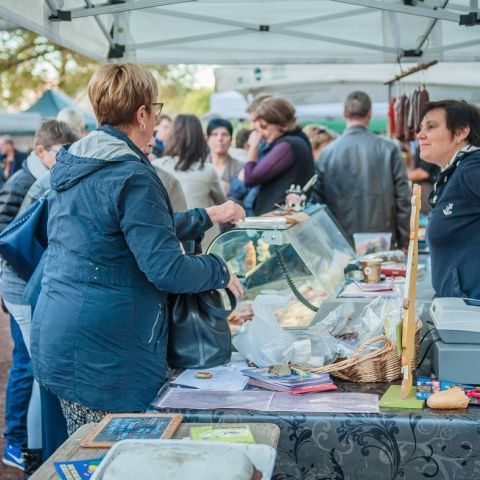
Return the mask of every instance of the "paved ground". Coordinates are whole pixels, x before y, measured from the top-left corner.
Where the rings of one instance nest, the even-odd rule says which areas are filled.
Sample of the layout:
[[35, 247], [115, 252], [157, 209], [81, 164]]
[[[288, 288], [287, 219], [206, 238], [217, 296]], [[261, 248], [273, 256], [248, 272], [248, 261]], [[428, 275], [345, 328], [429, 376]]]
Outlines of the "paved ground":
[[[11, 360], [11, 350], [12, 346], [10, 341], [9, 326], [6, 316], [0, 311], [0, 430], [3, 434], [4, 425], [5, 386], [8, 372]], [[0, 480], [19, 480], [23, 478], [23, 474], [17, 469], [5, 466], [0, 461]], [[3, 435], [0, 435], [0, 452], [3, 452], [4, 442]]]

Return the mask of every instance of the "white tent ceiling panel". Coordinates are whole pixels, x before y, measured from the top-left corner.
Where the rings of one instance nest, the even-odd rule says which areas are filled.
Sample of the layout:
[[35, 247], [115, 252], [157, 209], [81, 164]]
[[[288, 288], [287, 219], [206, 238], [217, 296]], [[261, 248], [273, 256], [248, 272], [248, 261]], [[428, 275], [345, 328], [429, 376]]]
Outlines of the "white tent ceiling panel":
[[[51, 12], [46, 3], [40, 0], [31, 1], [21, 0], [0, 0], [0, 17], [8, 20], [25, 28], [47, 37], [56, 43], [94, 58], [103, 59], [108, 51], [108, 42], [105, 36], [99, 28], [96, 21], [93, 17], [78, 19], [71, 23], [53, 22], [49, 19]], [[68, 0], [69, 6], [74, 7], [83, 7], [86, 3], [82, 0]], [[107, 27], [111, 26], [111, 20], [106, 18], [102, 21]]]
[[252, 63], [363, 63], [394, 62], [400, 54], [416, 52], [415, 60], [439, 59], [453, 61], [478, 59], [478, 43], [480, 39], [480, 25], [469, 27], [459, 25], [460, 15], [468, 13], [470, 0], [456, 0], [454, 4], [444, 0], [413, 1], [414, 7], [401, 0], [136, 0], [109, 2], [105, 0], [38, 0], [34, 1], [0, 0], [0, 16], [44, 35], [56, 42], [96, 58], [106, 59], [110, 58], [127, 59], [147, 63]]

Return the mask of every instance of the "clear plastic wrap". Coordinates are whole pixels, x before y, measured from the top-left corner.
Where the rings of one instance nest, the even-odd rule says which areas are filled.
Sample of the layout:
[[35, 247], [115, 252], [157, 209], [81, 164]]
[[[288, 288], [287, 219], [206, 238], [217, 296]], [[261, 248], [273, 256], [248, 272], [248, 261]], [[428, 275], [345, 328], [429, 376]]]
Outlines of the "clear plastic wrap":
[[[233, 344], [244, 357], [261, 367], [290, 362], [305, 364], [316, 367], [330, 364], [340, 360], [351, 358], [358, 347], [376, 336], [386, 335], [394, 344], [396, 341], [397, 327], [401, 320], [402, 310], [402, 299], [378, 297], [366, 305], [362, 310], [356, 309], [353, 302], [342, 302], [323, 319], [295, 336], [279, 326], [274, 313], [276, 309], [283, 307], [291, 300], [288, 296], [272, 295], [259, 295], [253, 304], [254, 319], [246, 324], [242, 332], [234, 337]], [[372, 344], [364, 353], [377, 348], [377, 344]]]
[[333, 336], [339, 335], [350, 321], [355, 311], [354, 306], [352, 302], [342, 302], [338, 307], [333, 310], [321, 321], [310, 327], [307, 331], [310, 335], [319, 336], [325, 334], [329, 334]]
[[248, 360], [260, 367], [266, 367], [271, 365], [299, 361], [305, 361], [310, 351], [306, 342], [299, 344], [295, 336], [279, 326], [274, 314], [274, 310], [279, 307], [285, 307], [290, 298], [277, 295], [258, 295], [253, 304], [253, 310], [254, 316], [252, 321], [248, 322], [240, 333], [233, 337], [232, 343], [237, 350]]
[[391, 262], [404, 264], [406, 261], [406, 257], [405, 253], [401, 250], [389, 250], [387, 251], [381, 251], [374, 253], [368, 254], [361, 257], [360, 260], [376, 258], [380, 259], [384, 262]]

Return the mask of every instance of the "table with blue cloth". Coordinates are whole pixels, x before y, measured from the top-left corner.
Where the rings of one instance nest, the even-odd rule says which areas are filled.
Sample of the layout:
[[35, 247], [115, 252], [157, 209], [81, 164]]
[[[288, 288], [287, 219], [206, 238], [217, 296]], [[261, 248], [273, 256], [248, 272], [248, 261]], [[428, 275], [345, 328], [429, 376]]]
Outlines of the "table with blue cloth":
[[[381, 409], [380, 414], [270, 413], [236, 410], [161, 410], [182, 413], [186, 422], [242, 423], [247, 422], [267, 422], [277, 424], [280, 428], [280, 439], [277, 452], [274, 480], [300, 479], [305, 480], [373, 480], [424, 479], [447, 480], [480, 479], [480, 406], [471, 406], [468, 410], [452, 411], [413, 410]], [[339, 391], [383, 394], [388, 384], [357, 384], [336, 381]], [[166, 389], [162, 389], [159, 396], [163, 395]]]

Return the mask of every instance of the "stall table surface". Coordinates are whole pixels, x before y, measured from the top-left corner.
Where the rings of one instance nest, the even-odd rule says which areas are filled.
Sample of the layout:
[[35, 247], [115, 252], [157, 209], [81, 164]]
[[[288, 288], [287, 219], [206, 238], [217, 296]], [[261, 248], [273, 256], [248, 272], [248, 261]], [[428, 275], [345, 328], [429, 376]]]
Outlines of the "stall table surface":
[[[96, 427], [97, 423], [88, 423], [79, 429], [60, 446], [57, 450], [30, 478], [32, 480], [55, 480], [59, 477], [57, 477], [53, 463], [59, 461], [65, 461], [95, 458], [103, 456], [107, 453], [108, 449], [84, 448], [80, 446], [81, 441]], [[278, 425], [266, 423], [245, 423], [249, 426], [257, 444], [264, 444], [277, 448], [280, 433]], [[182, 423], [172, 438], [179, 439], [190, 437], [190, 427], [202, 425], [201, 423]], [[209, 425], [208, 422], [203, 425]]]
[[[390, 409], [380, 409], [380, 413], [309, 413], [263, 412], [231, 409], [189, 410], [161, 409], [162, 412], [182, 413], [186, 422], [232, 423], [261, 422], [276, 423], [280, 428], [280, 437], [273, 480], [415, 480], [419, 479], [450, 480], [480, 479], [480, 406], [471, 406], [466, 410], [449, 411]], [[358, 384], [336, 381], [339, 391], [383, 394], [390, 384]], [[165, 387], [159, 395], [164, 393]]]

